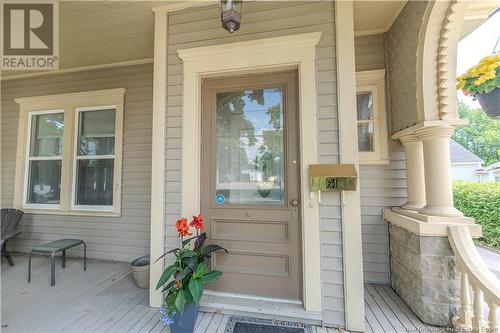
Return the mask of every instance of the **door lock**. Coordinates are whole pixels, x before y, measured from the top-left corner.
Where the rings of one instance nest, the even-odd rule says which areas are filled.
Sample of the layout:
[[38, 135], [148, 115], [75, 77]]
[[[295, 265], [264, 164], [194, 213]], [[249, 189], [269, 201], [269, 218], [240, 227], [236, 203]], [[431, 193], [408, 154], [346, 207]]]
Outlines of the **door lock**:
[[294, 206], [298, 206], [298, 202], [299, 203], [297, 199], [293, 199], [291, 202], [291, 205]]

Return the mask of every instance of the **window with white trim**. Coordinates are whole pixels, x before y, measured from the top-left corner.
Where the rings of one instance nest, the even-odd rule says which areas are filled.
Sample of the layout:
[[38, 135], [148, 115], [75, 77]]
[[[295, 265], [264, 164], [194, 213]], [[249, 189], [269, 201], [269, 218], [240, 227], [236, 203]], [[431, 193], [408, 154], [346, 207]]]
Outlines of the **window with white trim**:
[[361, 164], [384, 164], [389, 162], [388, 157], [388, 142], [387, 119], [385, 107], [385, 70], [373, 70], [375, 71], [356, 72], [357, 88], [357, 115], [358, 143], [359, 159]]
[[20, 127], [18, 142], [26, 142], [26, 145], [18, 145], [18, 156], [27, 156], [23, 161], [19, 161], [16, 168], [15, 205], [25, 210], [36, 210], [53, 213], [83, 215], [119, 215], [121, 210], [121, 183], [123, 107], [125, 89], [106, 90], [78, 93], [22, 98], [15, 100], [20, 106]]

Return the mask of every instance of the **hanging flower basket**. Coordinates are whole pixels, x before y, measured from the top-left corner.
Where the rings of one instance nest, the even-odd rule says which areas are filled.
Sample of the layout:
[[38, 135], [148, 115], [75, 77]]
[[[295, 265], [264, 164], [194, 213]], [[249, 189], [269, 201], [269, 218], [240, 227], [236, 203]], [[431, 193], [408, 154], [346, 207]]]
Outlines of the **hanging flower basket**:
[[470, 95], [471, 96], [478, 99], [481, 106], [488, 116], [495, 118], [500, 118], [500, 54], [496, 54], [482, 59], [479, 64], [467, 70], [467, 72], [457, 78], [457, 89], [461, 89], [466, 96]]
[[482, 108], [490, 118], [496, 118], [500, 119], [500, 88], [496, 88], [490, 92], [482, 94], [477, 94], [477, 98]]

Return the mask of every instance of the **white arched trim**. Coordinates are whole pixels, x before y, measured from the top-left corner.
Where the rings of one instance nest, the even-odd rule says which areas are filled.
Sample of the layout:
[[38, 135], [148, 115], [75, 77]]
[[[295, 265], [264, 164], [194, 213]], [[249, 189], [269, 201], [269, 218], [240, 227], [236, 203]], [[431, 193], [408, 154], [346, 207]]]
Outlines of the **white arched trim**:
[[422, 25], [419, 47], [417, 53], [417, 97], [418, 117], [419, 121], [458, 119], [455, 85], [457, 48], [461, 33], [462, 25], [468, 5], [466, 1], [451, 0], [453, 1], [440, 1], [429, 3]]

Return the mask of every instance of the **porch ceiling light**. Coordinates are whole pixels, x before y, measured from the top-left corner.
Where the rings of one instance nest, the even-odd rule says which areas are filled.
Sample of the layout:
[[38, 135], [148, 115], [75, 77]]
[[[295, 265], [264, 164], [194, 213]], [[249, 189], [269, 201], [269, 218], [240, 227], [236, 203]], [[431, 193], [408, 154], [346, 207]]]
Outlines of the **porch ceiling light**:
[[241, 13], [242, 1], [232, 0], [221, 0], [219, 1], [221, 13], [221, 22], [223, 28], [231, 33], [238, 30], [240, 26], [241, 18]]

